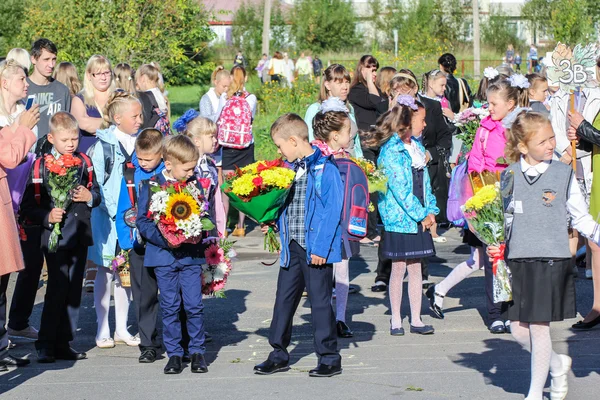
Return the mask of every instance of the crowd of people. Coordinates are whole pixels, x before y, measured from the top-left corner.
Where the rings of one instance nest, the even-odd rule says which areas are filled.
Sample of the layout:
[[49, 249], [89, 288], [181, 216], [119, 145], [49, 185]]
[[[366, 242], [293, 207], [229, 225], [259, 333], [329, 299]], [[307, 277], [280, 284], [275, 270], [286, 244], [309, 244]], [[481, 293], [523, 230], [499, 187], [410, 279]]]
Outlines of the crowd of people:
[[[372, 291], [388, 291], [391, 309], [390, 335], [405, 335], [401, 312], [404, 276], [408, 273], [409, 329], [412, 334], [434, 335], [434, 326], [423, 323], [420, 313], [424, 287], [434, 318], [444, 318], [443, 299], [454, 286], [477, 270], [484, 269], [488, 330], [495, 334], [509, 333], [532, 354], [530, 400], [541, 399], [547, 376], [551, 375], [551, 399], [565, 399], [571, 358], [552, 352], [549, 323], [575, 317], [574, 272], [576, 253], [585, 246], [595, 291], [593, 310], [572, 328], [589, 329], [600, 323], [600, 239], [596, 221], [600, 184], [592, 174], [594, 148], [600, 144], [600, 89], [585, 89], [579, 110], [567, 113], [569, 97], [540, 72], [520, 76], [509, 64], [487, 69], [474, 95], [465, 79], [454, 77], [458, 60], [450, 53], [441, 56], [436, 67], [419, 78], [410, 69], [382, 67], [373, 55], [363, 55], [352, 73], [338, 63], [323, 69], [322, 61], [301, 55], [294, 65], [285, 53], [276, 52], [270, 60], [265, 54], [256, 69], [259, 77], [286, 85], [318, 77], [319, 95], [302, 116], [288, 112], [277, 119], [271, 127], [271, 140], [297, 176], [277, 223], [262, 224], [262, 230], [275, 229], [281, 233], [281, 261], [269, 341], [273, 349], [266, 361], [254, 367], [256, 374], [270, 374], [288, 369], [293, 315], [305, 290], [310, 302], [318, 365], [308, 375], [319, 377], [335, 376], [343, 371], [336, 340], [354, 335], [345, 318], [349, 292], [349, 262], [364, 246], [379, 247], [379, 261]], [[49, 39], [38, 39], [29, 51], [13, 48], [0, 67], [0, 190], [3, 200], [0, 223], [5, 239], [0, 245], [6, 257], [0, 271], [0, 369], [29, 364], [29, 360], [8, 356], [8, 337], [34, 339], [39, 363], [85, 359], [87, 355], [71, 347], [77, 324], [82, 287], [93, 291], [97, 322], [96, 346], [109, 349], [120, 343], [140, 347], [140, 363], [153, 363], [164, 347], [169, 358], [164, 373], [179, 374], [189, 359], [192, 372], [206, 373], [205, 343], [211, 340], [204, 323], [200, 273], [206, 244], [169, 246], [148, 214], [152, 187], [182, 180], [208, 197], [215, 236], [246, 236], [245, 215], [238, 211], [234, 229], [228, 230], [229, 200], [219, 189], [225, 175], [255, 162], [252, 122], [257, 110], [257, 97], [245, 90], [247, 61], [239, 51], [231, 71], [219, 66], [211, 76], [212, 87], [201, 99], [198, 107], [171, 124], [169, 103], [159, 65], [150, 63], [133, 68], [124, 62], [113, 66], [102, 54], [89, 57], [82, 81], [72, 63], [57, 63], [57, 48]], [[470, 174], [510, 175], [512, 202], [505, 211], [511, 226], [504, 255], [512, 271], [513, 301], [504, 303], [494, 302], [492, 258], [503, 250], [482, 242], [466, 227], [462, 241], [471, 247], [471, 255], [438, 284], [430, 282], [426, 260], [435, 254], [435, 244], [447, 241], [441, 233], [452, 224], [447, 217], [450, 181], [456, 165], [466, 162]], [[370, 194], [371, 210], [352, 210], [352, 229], [347, 222], [348, 186], [358, 185], [362, 173], [355, 173], [352, 158], [368, 159], [387, 176], [387, 190]], [[60, 159], [81, 167], [69, 207], [57, 207], [46, 169]], [[486, 109], [490, 115], [482, 119], [470, 150], [463, 148], [456, 123], [461, 112], [470, 107]], [[29, 321], [45, 259], [48, 281], [39, 332]], [[131, 287], [125, 286], [110, 264], [124, 250], [131, 264]], [[6, 290], [11, 272], [19, 272], [8, 314]], [[128, 310], [133, 300], [139, 334], [128, 331]], [[108, 328], [111, 290], [115, 301], [115, 332]], [[62, 228], [56, 250], [48, 244], [57, 225]], [[162, 312], [162, 342], [158, 340], [157, 315]], [[570, 144], [574, 139], [580, 144], [575, 154]], [[363, 233], [351, 238], [350, 231]]]

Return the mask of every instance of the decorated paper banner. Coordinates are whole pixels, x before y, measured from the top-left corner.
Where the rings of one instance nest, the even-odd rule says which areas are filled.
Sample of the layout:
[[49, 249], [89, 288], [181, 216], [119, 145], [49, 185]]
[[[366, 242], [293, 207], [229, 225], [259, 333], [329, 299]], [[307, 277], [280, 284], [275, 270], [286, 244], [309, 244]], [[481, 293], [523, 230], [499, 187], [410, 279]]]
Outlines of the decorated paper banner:
[[547, 76], [550, 81], [557, 83], [562, 90], [568, 93], [586, 88], [593, 88], [598, 86], [598, 82], [596, 78], [596, 61], [599, 54], [597, 45], [593, 43], [586, 45], [579, 44], [573, 49], [566, 45], [559, 42], [551, 56], [551, 62], [547, 61]]

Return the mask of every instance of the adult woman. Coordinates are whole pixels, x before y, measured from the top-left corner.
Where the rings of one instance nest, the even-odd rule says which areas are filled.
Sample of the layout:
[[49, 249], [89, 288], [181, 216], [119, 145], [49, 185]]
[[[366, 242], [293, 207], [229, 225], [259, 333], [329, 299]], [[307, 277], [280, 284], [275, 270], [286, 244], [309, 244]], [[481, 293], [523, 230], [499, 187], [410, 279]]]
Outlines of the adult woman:
[[281, 84], [285, 76], [286, 63], [282, 54], [278, 51], [276, 51], [270, 61], [269, 60], [268, 70], [271, 80], [272, 81]]
[[445, 96], [449, 101], [452, 112], [459, 113], [463, 109], [469, 106], [471, 99], [471, 91], [466, 80], [461, 78], [457, 79], [453, 74], [456, 69], [457, 63], [455, 56], [449, 53], [445, 53], [438, 59], [439, 69], [445, 73], [447, 78], [446, 90], [445, 91]]
[[[379, 90], [375, 84], [377, 73], [379, 66], [377, 59], [370, 55], [363, 55], [357, 66], [351, 85], [350, 92], [348, 98], [354, 109], [358, 127], [360, 132], [367, 132], [374, 126], [376, 121], [379, 116], [387, 111], [389, 104], [387, 97]], [[367, 237], [360, 242], [364, 244], [377, 244], [380, 240], [380, 236], [377, 230], [378, 215], [377, 208], [368, 215]], [[376, 164], [379, 153], [379, 148], [362, 147], [364, 157]], [[371, 195], [372, 204], [377, 204], [377, 196], [375, 193]]]
[[88, 61], [86, 66], [82, 92], [79, 93], [72, 99], [71, 112], [77, 120], [80, 127], [81, 138], [79, 144], [78, 151], [85, 152], [90, 146], [96, 142], [95, 134], [103, 122], [102, 113], [110, 95], [115, 86], [113, 79], [111, 63], [107, 58], [101, 55], [93, 55]]
[[[16, 121], [19, 115], [25, 111], [25, 106], [22, 101], [27, 95], [27, 90], [29, 86], [24, 68], [20, 63], [13, 59], [9, 59], [0, 65], [0, 127], [11, 125]], [[37, 129], [32, 127], [34, 132], [37, 137]]]
[[202, 97], [199, 104], [199, 112], [201, 117], [204, 117], [216, 122], [219, 115], [217, 114], [220, 98], [222, 94], [227, 92], [231, 83], [231, 79], [230, 72], [222, 66], [218, 66], [213, 72], [211, 77], [211, 81], [213, 85]]
[[57, 65], [53, 74], [53, 78], [62, 83], [68, 88], [72, 98], [78, 94], [82, 89], [82, 84], [78, 76], [77, 69], [72, 63], [68, 62], [62, 62]]
[[351, 138], [352, 136], [351, 146], [348, 150], [354, 157], [363, 157], [363, 153], [361, 148], [359, 135], [353, 108], [348, 101], [348, 97], [350, 82], [350, 75], [344, 66], [340, 64], [333, 64], [324, 71], [318, 101], [310, 105], [307, 110], [304, 119], [308, 126], [309, 134], [309, 141], [314, 141], [313, 128], [313, 120], [319, 109], [321, 103], [331, 97], [336, 97], [345, 102], [350, 111], [349, 114], [351, 122]]

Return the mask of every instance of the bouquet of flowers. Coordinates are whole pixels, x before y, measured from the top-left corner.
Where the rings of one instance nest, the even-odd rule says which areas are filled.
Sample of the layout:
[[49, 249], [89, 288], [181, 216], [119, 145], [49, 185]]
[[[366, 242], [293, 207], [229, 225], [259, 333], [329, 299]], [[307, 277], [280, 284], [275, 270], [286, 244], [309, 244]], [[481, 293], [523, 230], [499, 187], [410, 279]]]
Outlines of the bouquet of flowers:
[[121, 250], [117, 256], [112, 259], [110, 266], [110, 270], [119, 274], [120, 279], [122, 287], [131, 287], [130, 271], [129, 256], [129, 251]]
[[[57, 158], [48, 153], [44, 158], [45, 167], [48, 171], [47, 178], [47, 183], [50, 188], [50, 195], [55, 208], [59, 208], [66, 210], [72, 201], [72, 191], [79, 183], [79, 167], [83, 164], [80, 159], [70, 154], [64, 154]], [[57, 252], [59, 237], [61, 234], [61, 223], [55, 223], [48, 242], [48, 252], [53, 253]]]
[[511, 274], [510, 270], [504, 259], [505, 238], [504, 223], [504, 214], [499, 185], [498, 183], [493, 185], [486, 185], [476, 192], [474, 196], [469, 199], [462, 208], [470, 229], [480, 240], [488, 245], [492, 245], [500, 248], [500, 254], [493, 259], [493, 282], [494, 302], [504, 302], [512, 300]]
[[202, 293], [205, 295], [211, 295], [218, 298], [224, 298], [225, 295], [223, 290], [232, 267], [232, 261], [237, 255], [233, 247], [234, 242], [229, 241], [226, 239], [221, 239], [218, 241], [210, 239], [214, 241], [205, 251], [206, 265], [202, 267]]
[[386, 193], [387, 189], [387, 178], [383, 172], [383, 171], [378, 169], [373, 162], [364, 158], [351, 158], [363, 171], [367, 177], [369, 188], [369, 192], [372, 193], [377, 192]]
[[[259, 223], [266, 223], [274, 221], [278, 218], [279, 210], [284, 204], [295, 177], [295, 171], [284, 166], [282, 159], [268, 161], [259, 161], [242, 168], [226, 176], [222, 188], [224, 192], [230, 199], [230, 205]], [[280, 245], [274, 230], [271, 227], [265, 237], [264, 248], [271, 252], [280, 251]]]
[[455, 136], [463, 141], [464, 148], [467, 152], [471, 150], [476, 133], [480, 125], [481, 120], [489, 116], [489, 110], [485, 107], [475, 108], [471, 107], [458, 114], [453, 122], [456, 127], [460, 128], [460, 133]]
[[177, 247], [184, 243], [198, 244], [202, 239], [203, 231], [211, 231], [215, 226], [208, 216], [209, 204], [195, 182], [168, 182], [161, 186], [151, 186], [152, 193], [147, 217], [155, 221], [162, 235], [172, 247]]

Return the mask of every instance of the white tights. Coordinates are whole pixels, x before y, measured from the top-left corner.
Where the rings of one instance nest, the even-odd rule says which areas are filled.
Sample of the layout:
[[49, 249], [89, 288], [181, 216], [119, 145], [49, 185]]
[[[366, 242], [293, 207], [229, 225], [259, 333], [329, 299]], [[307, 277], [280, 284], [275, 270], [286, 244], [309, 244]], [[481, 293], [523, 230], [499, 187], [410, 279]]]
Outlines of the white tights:
[[423, 327], [424, 325], [421, 319], [420, 314], [422, 298], [422, 280], [420, 260], [408, 260], [396, 261], [392, 263], [392, 268], [389, 286], [389, 294], [391, 306], [392, 320], [391, 325], [394, 330], [402, 326], [401, 312], [401, 307], [403, 288], [403, 282], [406, 271], [408, 270], [408, 291], [411, 313], [411, 325], [415, 327]]
[[[483, 247], [471, 247], [471, 254], [469, 259], [456, 266], [444, 280], [435, 285], [435, 292], [443, 296], [445, 296], [449, 290], [473, 273], [483, 267]], [[435, 296], [435, 302], [438, 307], [443, 308], [443, 297]]]
[[333, 264], [335, 282], [336, 304], [336, 320], [339, 321], [345, 322], [345, 318], [349, 288], [349, 260], [342, 260], [341, 262]]
[[115, 281], [114, 290], [115, 318], [116, 334], [122, 338], [128, 338], [132, 335], [128, 331], [127, 326], [128, 314], [131, 296], [131, 289], [122, 287], [119, 278], [109, 269], [98, 265], [94, 288], [94, 301], [97, 317], [98, 330], [97, 331], [96, 340], [106, 339], [111, 337], [109, 325], [109, 316], [112, 282]]

